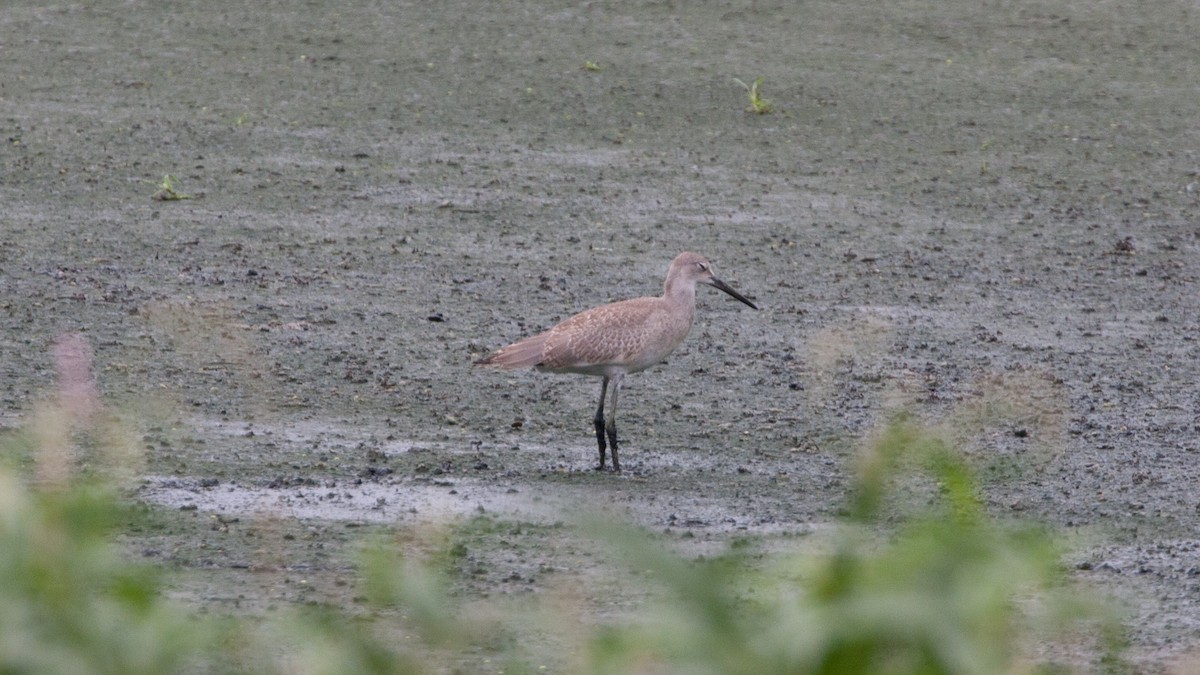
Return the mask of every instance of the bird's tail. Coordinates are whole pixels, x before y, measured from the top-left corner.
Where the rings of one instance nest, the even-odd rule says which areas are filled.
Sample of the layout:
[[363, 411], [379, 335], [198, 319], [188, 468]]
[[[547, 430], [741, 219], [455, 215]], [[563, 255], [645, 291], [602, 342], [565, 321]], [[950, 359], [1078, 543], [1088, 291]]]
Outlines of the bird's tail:
[[513, 369], [537, 366], [544, 361], [545, 334], [533, 336], [501, 348], [489, 355], [475, 362], [476, 365], [489, 366], [505, 369]]

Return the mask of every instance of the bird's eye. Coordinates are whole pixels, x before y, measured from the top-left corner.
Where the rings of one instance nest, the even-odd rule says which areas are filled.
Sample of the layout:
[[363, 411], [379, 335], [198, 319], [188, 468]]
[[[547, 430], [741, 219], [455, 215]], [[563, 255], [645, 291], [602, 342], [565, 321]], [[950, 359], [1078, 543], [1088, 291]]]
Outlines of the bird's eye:
[[701, 262], [697, 262], [696, 264], [699, 270], [702, 271], [707, 271], [708, 267], [709, 266], [705, 263]]

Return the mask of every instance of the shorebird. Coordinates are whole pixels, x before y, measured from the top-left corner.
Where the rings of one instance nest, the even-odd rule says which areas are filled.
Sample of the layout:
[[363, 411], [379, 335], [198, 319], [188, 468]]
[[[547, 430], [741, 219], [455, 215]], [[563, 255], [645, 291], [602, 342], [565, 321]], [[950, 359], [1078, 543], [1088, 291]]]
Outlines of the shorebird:
[[[696, 283], [703, 283], [719, 289], [757, 311], [757, 306], [714, 275], [711, 263], [698, 253], [683, 252], [672, 261], [665, 280], [662, 297], [642, 297], [607, 304], [584, 311], [563, 321], [546, 331], [501, 348], [474, 363], [505, 369], [532, 367], [541, 372], [582, 374], [602, 377], [600, 397], [593, 421], [599, 449], [599, 470], [605, 470], [606, 446], [611, 448], [613, 471], [620, 474], [615, 418], [619, 394], [625, 375], [638, 372], [660, 362], [684, 340], [694, 320]], [[612, 389], [609, 416], [606, 423], [604, 411], [606, 394], [611, 383]]]

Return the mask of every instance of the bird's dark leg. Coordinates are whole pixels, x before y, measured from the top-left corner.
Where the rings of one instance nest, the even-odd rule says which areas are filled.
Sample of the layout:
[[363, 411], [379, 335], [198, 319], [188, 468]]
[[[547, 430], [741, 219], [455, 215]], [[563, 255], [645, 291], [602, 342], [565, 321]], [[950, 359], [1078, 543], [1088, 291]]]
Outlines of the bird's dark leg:
[[[612, 378], [613, 387], [611, 403], [606, 429], [610, 447], [611, 445], [614, 473], [621, 473], [618, 455], [618, 446], [615, 420], [617, 413], [618, 398], [624, 375], [619, 373]], [[607, 384], [608, 378], [605, 379]]]
[[[605, 428], [604, 405], [609, 381], [609, 377], [603, 377], [602, 387], [599, 399], [599, 404], [594, 417], [594, 424], [599, 450], [599, 465], [596, 469], [601, 471], [605, 469], [606, 455]], [[614, 464], [616, 460], [614, 443]]]

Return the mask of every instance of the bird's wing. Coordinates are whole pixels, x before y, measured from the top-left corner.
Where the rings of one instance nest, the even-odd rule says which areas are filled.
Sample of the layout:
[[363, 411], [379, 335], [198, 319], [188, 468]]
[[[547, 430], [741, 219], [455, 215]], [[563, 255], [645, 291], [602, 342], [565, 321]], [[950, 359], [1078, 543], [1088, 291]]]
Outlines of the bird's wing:
[[626, 363], [634, 355], [644, 351], [648, 342], [654, 338], [652, 331], [646, 330], [661, 299], [646, 297], [613, 303], [587, 310], [569, 318], [547, 331], [542, 366], [551, 369]]

